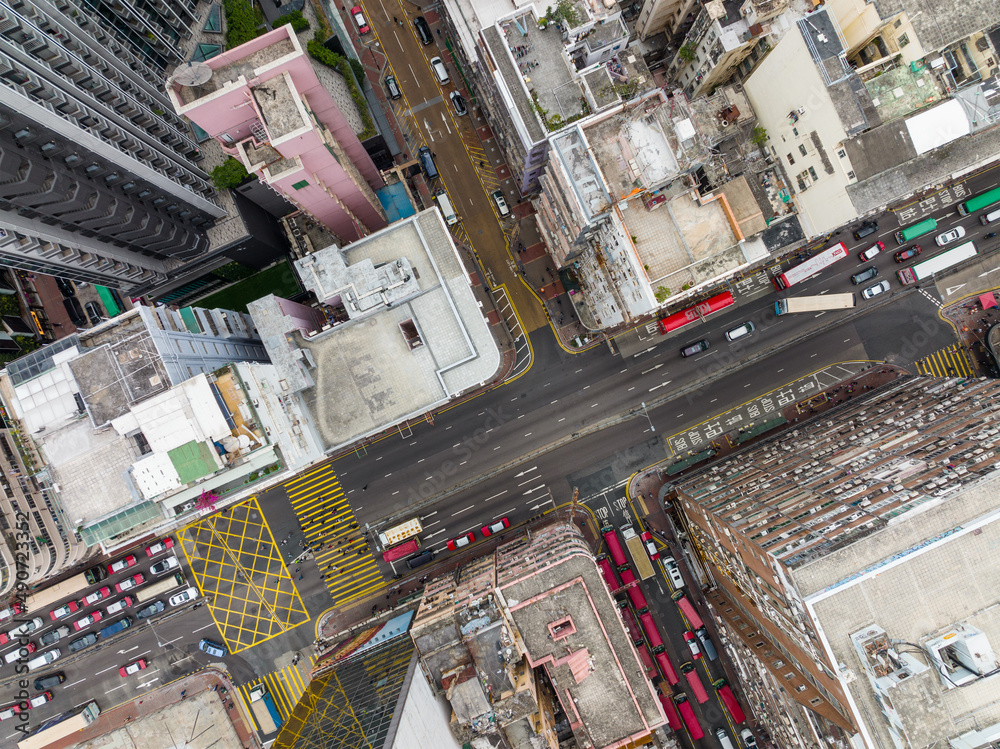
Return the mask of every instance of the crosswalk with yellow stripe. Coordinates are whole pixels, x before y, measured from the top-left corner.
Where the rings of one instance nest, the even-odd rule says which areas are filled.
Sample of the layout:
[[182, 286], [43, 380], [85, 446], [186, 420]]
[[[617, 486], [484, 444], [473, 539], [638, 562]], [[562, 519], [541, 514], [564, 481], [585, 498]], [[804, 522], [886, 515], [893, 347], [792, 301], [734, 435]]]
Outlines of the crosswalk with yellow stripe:
[[939, 377], [973, 377], [977, 376], [973, 363], [964, 347], [960, 344], [953, 344], [930, 355], [916, 362], [916, 369], [920, 374]]
[[284, 489], [297, 516], [321, 573], [333, 599], [334, 606], [343, 606], [383, 590], [386, 585], [382, 573], [371, 554], [331, 464], [325, 464], [284, 483]]
[[309, 673], [315, 661], [315, 657], [311, 657], [309, 661], [301, 661], [296, 665], [290, 665], [282, 669], [266, 674], [259, 678], [238, 687], [239, 695], [246, 707], [244, 714], [253, 714], [250, 705], [250, 693], [258, 684], [263, 683], [269, 692], [282, 719], [286, 721], [307, 688], [310, 680]]

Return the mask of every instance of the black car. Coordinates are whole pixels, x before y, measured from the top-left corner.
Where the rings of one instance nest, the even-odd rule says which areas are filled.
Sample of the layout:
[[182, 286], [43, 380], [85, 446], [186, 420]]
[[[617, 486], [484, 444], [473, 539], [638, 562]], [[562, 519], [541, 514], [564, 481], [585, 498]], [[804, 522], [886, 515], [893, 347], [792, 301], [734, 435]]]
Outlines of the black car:
[[89, 633], [70, 642], [68, 648], [70, 652], [76, 652], [96, 643], [98, 639], [97, 633]]
[[860, 225], [853, 233], [856, 240], [860, 240], [874, 233], [878, 228], [877, 222], [873, 221], [869, 221]]
[[421, 42], [425, 46], [431, 44], [433, 41], [433, 36], [429, 27], [425, 19], [421, 16], [417, 16], [413, 22]]
[[63, 303], [70, 320], [77, 326], [86, 324], [86, 320], [83, 308], [77, 298], [75, 296], [63, 298]]
[[106, 319], [103, 310], [97, 302], [91, 301], [85, 304], [85, 310], [91, 324], [96, 325]]
[[451, 92], [449, 96], [452, 102], [456, 115], [461, 116], [466, 115], [468, 112], [464, 98], [457, 92]]
[[70, 634], [70, 630], [68, 626], [63, 626], [42, 635], [39, 640], [40, 646], [44, 648], [57, 642], [62, 638], [67, 636]]
[[851, 276], [851, 280], [854, 285], [858, 285], [867, 281], [879, 275], [878, 267], [872, 266], [864, 270]]
[[154, 602], [144, 607], [136, 612], [137, 619], [145, 619], [161, 612], [165, 609], [165, 604], [161, 601], [154, 601]]
[[64, 297], [71, 297], [75, 295], [75, 288], [73, 284], [70, 280], [57, 277], [55, 280], [58, 288]]
[[36, 678], [34, 682], [34, 691], [44, 691], [63, 683], [66, 679], [64, 672], [57, 672]]

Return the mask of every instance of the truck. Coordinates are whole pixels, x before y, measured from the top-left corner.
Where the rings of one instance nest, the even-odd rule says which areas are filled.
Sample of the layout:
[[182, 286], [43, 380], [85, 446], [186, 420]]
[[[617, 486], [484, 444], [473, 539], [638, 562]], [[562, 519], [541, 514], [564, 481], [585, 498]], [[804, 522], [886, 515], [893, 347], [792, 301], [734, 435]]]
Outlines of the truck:
[[267, 688], [263, 683], [259, 683], [250, 690], [250, 705], [263, 735], [269, 735], [277, 732], [283, 721]]
[[384, 531], [380, 531], [378, 535], [379, 541], [385, 550], [422, 532], [423, 528], [419, 518], [414, 518], [391, 527]]
[[653, 576], [655, 572], [644, 545], [640, 537], [631, 524], [621, 527], [621, 533], [637, 570], [641, 579], [646, 579]]
[[781, 315], [789, 313], [810, 312], [852, 308], [856, 306], [856, 296], [852, 293], [791, 297], [775, 301], [775, 315]]

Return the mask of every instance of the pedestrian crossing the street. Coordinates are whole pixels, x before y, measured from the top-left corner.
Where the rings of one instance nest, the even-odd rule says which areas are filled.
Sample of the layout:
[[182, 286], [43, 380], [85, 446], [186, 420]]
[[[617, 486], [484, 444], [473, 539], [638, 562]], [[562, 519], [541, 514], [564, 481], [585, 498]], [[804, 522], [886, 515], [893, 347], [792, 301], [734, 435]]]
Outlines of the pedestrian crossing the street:
[[314, 555], [314, 559], [332, 596], [334, 606], [343, 606], [383, 590], [385, 586], [382, 574], [369, 549], [364, 536], [347, 501], [332, 464], [326, 464], [307, 472], [284, 484], [284, 488]]
[[916, 368], [919, 374], [940, 377], [977, 377], [973, 363], [964, 346], [960, 344], [954, 344], [930, 355], [916, 362]]

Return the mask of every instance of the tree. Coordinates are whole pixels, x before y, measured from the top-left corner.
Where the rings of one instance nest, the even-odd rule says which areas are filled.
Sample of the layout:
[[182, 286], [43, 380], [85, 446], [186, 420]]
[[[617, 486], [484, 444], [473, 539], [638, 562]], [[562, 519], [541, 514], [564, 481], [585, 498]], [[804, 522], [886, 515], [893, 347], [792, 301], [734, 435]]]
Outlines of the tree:
[[763, 146], [768, 138], [768, 136], [765, 128], [759, 125], [754, 127], [751, 136], [751, 142], [759, 147]]
[[679, 55], [683, 60], [688, 61], [692, 61], [696, 58], [696, 53], [695, 49], [693, 45], [689, 43], [682, 46], [679, 51]]
[[670, 289], [663, 286], [659, 286], [656, 290], [654, 295], [657, 302], [661, 303], [669, 297], [671, 293]]
[[250, 176], [241, 161], [229, 156], [225, 162], [215, 167], [211, 172], [211, 178], [214, 185], [218, 190], [236, 188], [245, 182]]

